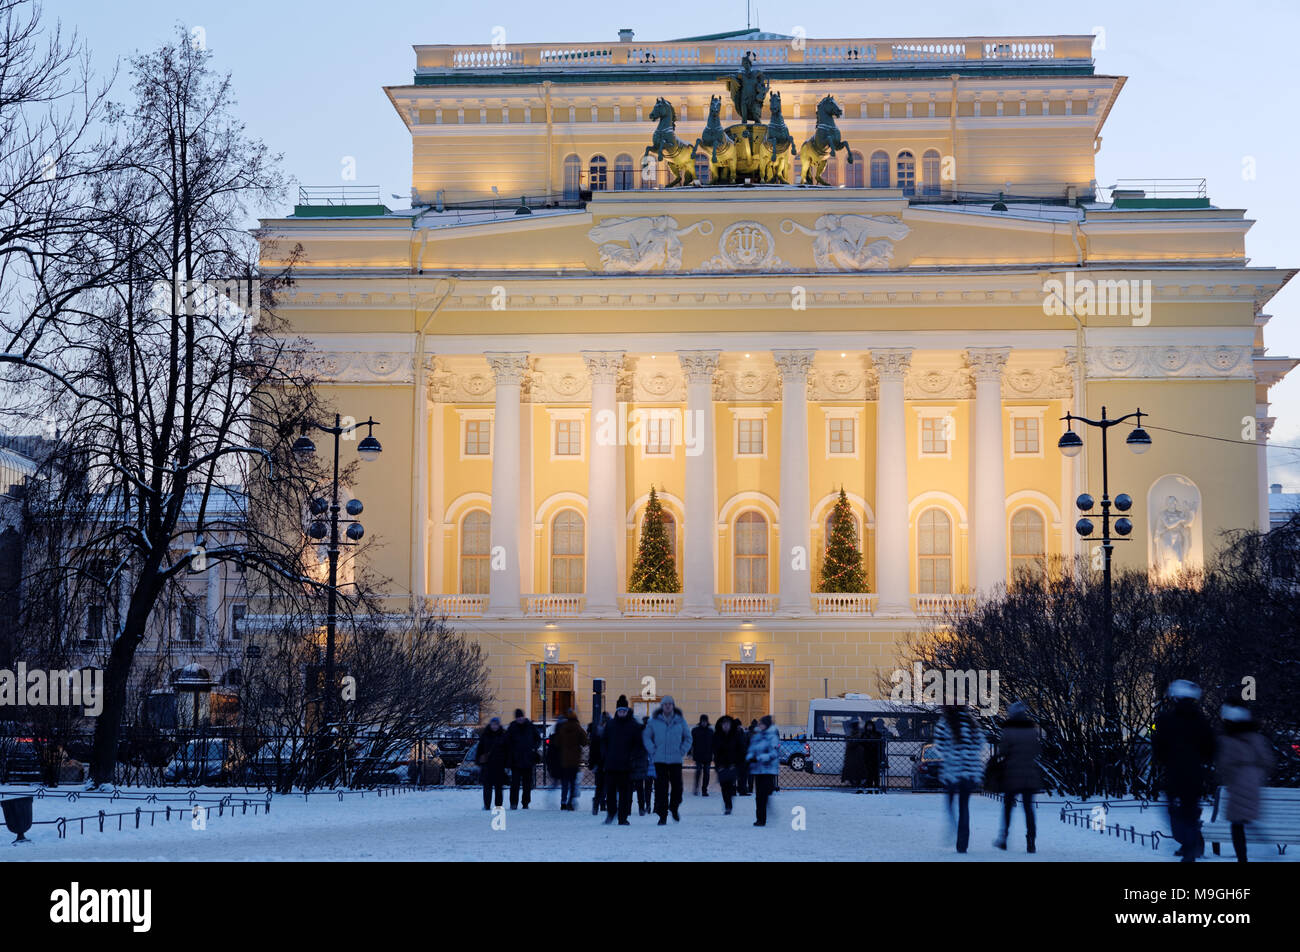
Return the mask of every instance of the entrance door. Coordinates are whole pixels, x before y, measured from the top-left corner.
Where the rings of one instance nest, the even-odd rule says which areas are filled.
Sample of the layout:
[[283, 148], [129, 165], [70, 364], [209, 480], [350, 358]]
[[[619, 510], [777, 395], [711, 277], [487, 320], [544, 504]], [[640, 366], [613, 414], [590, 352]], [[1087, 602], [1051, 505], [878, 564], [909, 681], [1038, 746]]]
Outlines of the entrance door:
[[[551, 663], [546, 665], [546, 722], [552, 723], [570, 708], [575, 707], [574, 676], [574, 669], [572, 664]], [[543, 710], [543, 702], [540, 691], [541, 675], [541, 664], [531, 664], [530, 717], [534, 722], [541, 723]]]
[[748, 727], [749, 723], [769, 713], [769, 666], [750, 664], [728, 664], [726, 668], [726, 713], [740, 721], [743, 726]]

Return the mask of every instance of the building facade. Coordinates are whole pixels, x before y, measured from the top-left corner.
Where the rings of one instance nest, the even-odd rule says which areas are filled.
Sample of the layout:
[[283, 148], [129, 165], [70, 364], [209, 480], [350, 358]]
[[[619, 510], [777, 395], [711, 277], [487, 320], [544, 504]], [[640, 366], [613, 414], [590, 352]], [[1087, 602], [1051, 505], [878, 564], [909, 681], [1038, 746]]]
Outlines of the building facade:
[[[1056, 450], [1064, 414], [1147, 413], [1155, 448], [1137, 457], [1111, 435], [1110, 488], [1133, 496], [1131, 541], [1117, 547], [1118, 565], [1171, 573], [1204, 561], [1224, 530], [1267, 526], [1268, 389], [1296, 363], [1264, 352], [1265, 305], [1294, 272], [1247, 266], [1245, 212], [1215, 207], [1196, 182], [1097, 187], [1094, 163], [1102, 126], [1125, 80], [1096, 72], [1088, 36], [819, 41], [752, 32], [647, 44], [625, 31], [617, 43], [417, 47], [414, 82], [385, 90], [413, 139], [412, 211], [389, 212], [371, 195], [307, 196], [292, 216], [262, 221], [264, 266], [297, 263], [278, 312], [315, 348], [322, 388], [344, 414], [379, 420], [385, 462], [360, 470], [354, 492], [365, 501], [371, 568], [388, 582], [392, 610], [444, 612], [487, 648], [500, 709], [587, 707], [593, 677], [615, 694], [675, 697], [689, 711], [803, 722], [809, 699], [853, 690], [877, 694], [905, 639], [957, 600], [973, 598], [1054, 557], [1090, 554], [1075, 532], [1077, 493], [1101, 494], [1101, 451], [1094, 431], [1075, 460]], [[795, 145], [787, 180], [799, 182], [827, 117], [841, 141], [816, 185], [768, 184], [742, 171], [733, 183], [668, 187], [676, 172], [651, 144], [657, 130], [690, 146], [704, 134], [712, 106], [725, 129], [747, 136], [725, 80], [743, 76], [746, 56], [766, 85], [762, 128], [773, 127], [773, 92]], [[683, 585], [678, 594], [626, 593], [650, 487], [664, 503]], [[827, 595], [817, 590], [828, 517], [841, 488], [851, 501], [870, 591]], [[689, 160], [702, 181], [717, 173], [708, 145]]]

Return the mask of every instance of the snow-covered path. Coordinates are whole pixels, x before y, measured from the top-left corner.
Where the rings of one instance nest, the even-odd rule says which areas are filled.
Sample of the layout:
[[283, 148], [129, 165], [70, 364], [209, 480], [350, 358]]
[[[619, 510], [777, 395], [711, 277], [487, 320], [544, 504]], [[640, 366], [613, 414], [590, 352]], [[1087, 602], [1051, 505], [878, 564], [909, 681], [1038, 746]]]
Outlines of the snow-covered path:
[[[189, 818], [149, 828], [79, 834], [70, 827], [67, 838], [58, 840], [53, 826], [35, 826], [32, 846], [0, 849], [0, 862], [43, 860], [187, 861], [366, 860], [428, 861], [520, 860], [737, 861], [1071, 861], [1170, 862], [1173, 845], [1165, 844], [1160, 852], [1060, 823], [1058, 807], [1044, 806], [1038, 812], [1038, 854], [1025, 854], [1023, 815], [1015, 814], [1009, 852], [998, 851], [991, 845], [1001, 805], [987, 797], [972, 797], [972, 834], [969, 854], [959, 857], [946, 834], [941, 795], [927, 794], [854, 795], [840, 792], [789, 790], [773, 797], [767, 828], [754, 828], [754, 797], [738, 798], [733, 816], [723, 816], [720, 796], [684, 798], [681, 822], [658, 828], [655, 818], [632, 816], [630, 827], [607, 826], [590, 814], [591, 790], [584, 790], [578, 812], [559, 813], [557, 791], [538, 791], [530, 811], [506, 811], [493, 829], [493, 814], [483, 811], [478, 789], [417, 791], [388, 797], [276, 797], [270, 815], [211, 816], [204, 831], [193, 829]], [[35, 820], [136, 806], [84, 798], [72, 805], [61, 797], [35, 801]], [[1139, 831], [1168, 828], [1163, 809], [1124, 811], [1123, 824], [1135, 823]], [[1253, 859], [1272, 860], [1264, 848], [1255, 848]], [[805, 829], [795, 829], [799, 808], [803, 808]]]

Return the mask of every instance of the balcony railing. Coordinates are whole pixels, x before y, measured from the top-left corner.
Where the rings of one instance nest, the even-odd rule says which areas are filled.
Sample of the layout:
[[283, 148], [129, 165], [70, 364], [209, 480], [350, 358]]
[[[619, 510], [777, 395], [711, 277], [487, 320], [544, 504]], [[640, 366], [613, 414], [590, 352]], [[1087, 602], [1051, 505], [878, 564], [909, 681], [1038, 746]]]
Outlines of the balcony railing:
[[628, 593], [620, 596], [620, 610], [625, 617], [663, 617], [677, 615], [682, 609], [682, 595], [677, 593]]
[[417, 75], [463, 71], [494, 72], [563, 68], [605, 70], [654, 68], [673, 71], [692, 67], [737, 66], [746, 52], [753, 52], [760, 67], [806, 64], [816, 66], [945, 65], [1012, 62], [1017, 63], [1071, 64], [1092, 63], [1092, 35], [1044, 36], [843, 39], [795, 41], [728, 38], [707, 41], [523, 44], [495, 47], [491, 45], [425, 45], [417, 47]]
[[431, 612], [438, 615], [445, 615], [451, 618], [473, 618], [482, 617], [486, 609], [489, 596], [485, 594], [443, 594], [430, 596], [429, 600]]
[[934, 616], [942, 616], [968, 607], [974, 604], [975, 596], [971, 594], [912, 594], [912, 609], [917, 615]]
[[813, 593], [812, 602], [815, 613], [821, 615], [860, 616], [873, 614], [879, 595], [866, 593]]
[[522, 604], [525, 615], [550, 618], [579, 616], [583, 613], [586, 602], [586, 594], [550, 594], [530, 594], [522, 596]]
[[719, 614], [731, 616], [766, 615], [772, 614], [776, 609], [780, 598], [774, 594], [732, 594], [715, 594], [715, 607]]

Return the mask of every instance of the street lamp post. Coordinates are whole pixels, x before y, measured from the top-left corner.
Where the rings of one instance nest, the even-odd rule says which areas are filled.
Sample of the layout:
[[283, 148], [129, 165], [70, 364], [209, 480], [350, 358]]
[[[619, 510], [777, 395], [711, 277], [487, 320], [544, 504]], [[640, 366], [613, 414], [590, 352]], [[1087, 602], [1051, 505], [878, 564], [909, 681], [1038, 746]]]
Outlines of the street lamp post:
[[[344, 425], [340, 416], [336, 413], [333, 427], [311, 422], [303, 423], [303, 433], [291, 446], [294, 454], [303, 459], [313, 456], [316, 448], [306, 431], [313, 428], [333, 436], [333, 467], [330, 499], [316, 498], [311, 502], [311, 514], [316, 518], [309, 527], [308, 536], [319, 541], [328, 536], [328, 563], [325, 676], [322, 723], [327, 726], [332, 722], [334, 705], [335, 644], [338, 591], [337, 576], [341, 545], [358, 543], [364, 534], [364, 528], [355, 518], [364, 510], [360, 500], [353, 498], [346, 503], [347, 518], [340, 519], [339, 489], [340, 441], [344, 435], [353, 433], [361, 426], [368, 427], [368, 434], [357, 446], [358, 455], [364, 460], [373, 461], [383, 449], [373, 434], [373, 427], [378, 424], [373, 418]], [[349, 542], [341, 542], [340, 522], [349, 523], [344, 533]], [[323, 522], [318, 518], [327, 513], [329, 522]]]
[[[1101, 458], [1103, 493], [1100, 503], [1102, 527], [1101, 544], [1103, 555], [1103, 608], [1104, 618], [1103, 671], [1103, 701], [1107, 745], [1105, 769], [1110, 766], [1112, 752], [1109, 748], [1119, 723], [1118, 707], [1114, 683], [1114, 648], [1112, 594], [1112, 556], [1114, 542], [1120, 541], [1112, 537], [1112, 507], [1123, 514], [1132, 507], [1132, 498], [1126, 493], [1120, 493], [1113, 501], [1109, 494], [1107, 434], [1110, 428], [1132, 419], [1137, 422], [1125, 442], [1133, 452], [1140, 455], [1151, 447], [1151, 439], [1140, 423], [1144, 415], [1140, 409], [1117, 418], [1109, 418], [1103, 405], [1099, 421], [1068, 413], [1061, 419], [1067, 422], [1067, 430], [1058, 440], [1058, 447], [1066, 457], [1076, 457], [1083, 448], [1083, 440], [1072, 428], [1075, 421], [1101, 430], [1102, 451]], [[1095, 541], [1093, 520], [1087, 516], [1095, 504], [1091, 494], [1084, 492], [1077, 497], [1076, 506], [1084, 514], [1076, 523], [1076, 533], [1086, 541]], [[1132, 522], [1126, 515], [1114, 517], [1114, 530], [1119, 537], [1126, 538], [1132, 532]]]

